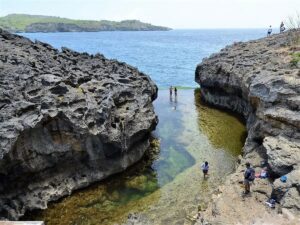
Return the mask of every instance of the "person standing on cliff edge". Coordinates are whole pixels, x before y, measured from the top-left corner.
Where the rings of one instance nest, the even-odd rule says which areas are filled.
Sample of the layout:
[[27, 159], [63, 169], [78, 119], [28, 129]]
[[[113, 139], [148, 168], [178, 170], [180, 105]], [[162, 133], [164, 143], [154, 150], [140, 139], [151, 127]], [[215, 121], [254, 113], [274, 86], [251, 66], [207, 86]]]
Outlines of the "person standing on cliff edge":
[[272, 32], [272, 26], [270, 25], [267, 33], [267, 37], [270, 37]]
[[280, 27], [280, 33], [283, 33], [285, 29], [285, 27], [283, 22], [281, 22]]

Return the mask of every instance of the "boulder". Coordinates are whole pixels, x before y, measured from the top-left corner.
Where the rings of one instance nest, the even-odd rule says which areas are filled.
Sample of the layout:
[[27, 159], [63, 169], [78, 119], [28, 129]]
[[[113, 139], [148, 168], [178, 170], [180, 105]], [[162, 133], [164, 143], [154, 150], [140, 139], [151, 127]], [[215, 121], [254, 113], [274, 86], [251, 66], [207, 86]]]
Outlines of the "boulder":
[[114, 60], [108, 60], [102, 54], [91, 55], [84, 53], [79, 53], [63, 47], [61, 51], [47, 44], [38, 41], [34, 43], [26, 38], [0, 30], [0, 180], [0, 218], [15, 220], [21, 217], [28, 210], [47, 208], [47, 203], [58, 199], [90, 184], [122, 171], [140, 159], [149, 146], [149, 135], [154, 130], [158, 121], [151, 102], [157, 98], [157, 87], [148, 76], [140, 72], [136, 68]]
[[284, 175], [288, 173], [295, 167], [299, 166], [300, 164], [300, 142], [299, 142], [295, 140], [293, 142], [283, 137], [279, 136], [277, 137], [265, 137], [263, 143], [263, 145], [267, 151], [267, 155], [269, 164], [273, 172], [280, 176]]

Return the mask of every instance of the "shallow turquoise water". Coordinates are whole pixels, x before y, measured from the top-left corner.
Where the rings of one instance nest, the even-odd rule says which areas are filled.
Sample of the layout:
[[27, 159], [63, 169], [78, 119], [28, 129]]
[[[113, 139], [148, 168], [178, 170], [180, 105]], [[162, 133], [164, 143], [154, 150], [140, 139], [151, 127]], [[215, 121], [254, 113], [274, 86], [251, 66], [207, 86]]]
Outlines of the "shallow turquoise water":
[[[153, 142], [152, 147], [142, 160], [124, 173], [112, 177], [89, 188], [77, 192], [68, 197], [63, 199], [56, 203], [50, 204], [49, 209], [27, 215], [25, 219], [32, 220], [42, 219], [46, 221], [48, 225], [55, 224], [119, 224], [125, 221], [130, 213], [138, 213], [143, 215], [153, 224], [174, 224], [179, 221], [183, 221], [199, 207], [209, 201], [213, 190], [224, 181], [225, 176], [233, 171], [236, 159], [241, 150], [244, 141], [245, 127], [240, 120], [225, 112], [205, 106], [199, 100], [199, 95], [192, 90], [179, 90], [178, 98], [170, 98], [167, 90], [160, 90], [154, 105], [160, 121], [156, 130], [153, 135], [157, 139]], [[211, 166], [209, 179], [204, 179], [200, 167], [201, 163], [207, 159]], [[227, 130], [235, 130], [231, 136]], [[224, 137], [225, 141], [220, 141], [217, 137]]]

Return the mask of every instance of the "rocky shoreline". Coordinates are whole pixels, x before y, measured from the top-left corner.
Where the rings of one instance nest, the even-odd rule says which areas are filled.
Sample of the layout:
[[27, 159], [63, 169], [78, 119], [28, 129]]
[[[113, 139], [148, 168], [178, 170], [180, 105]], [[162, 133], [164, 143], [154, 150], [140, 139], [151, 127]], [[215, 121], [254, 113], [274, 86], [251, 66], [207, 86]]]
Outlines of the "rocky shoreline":
[[[287, 220], [291, 224], [299, 224], [300, 218], [300, 75], [299, 64], [291, 64], [291, 54], [300, 51], [300, 29], [269, 37], [243, 43], [239, 42], [225, 48], [205, 60], [196, 68], [195, 81], [201, 85], [201, 97], [207, 102], [215, 106], [228, 109], [240, 113], [247, 121], [248, 135], [243, 150], [243, 157], [235, 173], [230, 176], [224, 186], [220, 187], [217, 194], [213, 195], [213, 201], [206, 211], [202, 212], [198, 224], [261, 224], [265, 221], [269, 224], [286, 224]], [[259, 173], [262, 164], [268, 164], [271, 179], [256, 179], [252, 188], [252, 194], [245, 198], [241, 198], [243, 174], [246, 161], [250, 162]], [[272, 195], [278, 202], [276, 210], [266, 208], [265, 203]], [[283, 183], [279, 178], [283, 175], [287, 175], [287, 182]]]
[[60, 51], [45, 43], [36, 41], [35, 43], [26, 38], [12, 34], [0, 29], [0, 168], [0, 219], [17, 220], [29, 210], [47, 208], [47, 203], [71, 194], [74, 190], [85, 187], [92, 183], [103, 179], [110, 175], [123, 171], [142, 157], [149, 144], [150, 132], [154, 130], [158, 121], [154, 111], [152, 103], [157, 97], [157, 87], [148, 76], [140, 72], [135, 68], [123, 63], [107, 59], [101, 54], [91, 55], [84, 53], [79, 53], [63, 47]]

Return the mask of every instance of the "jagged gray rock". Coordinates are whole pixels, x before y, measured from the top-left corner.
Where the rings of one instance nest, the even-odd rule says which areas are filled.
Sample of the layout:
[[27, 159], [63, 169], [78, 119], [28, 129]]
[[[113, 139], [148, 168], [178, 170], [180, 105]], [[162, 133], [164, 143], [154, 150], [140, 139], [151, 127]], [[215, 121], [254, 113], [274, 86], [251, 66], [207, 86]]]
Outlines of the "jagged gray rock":
[[263, 142], [263, 145], [267, 151], [268, 161], [271, 167], [275, 173], [281, 176], [286, 174], [290, 172], [291, 168], [296, 168], [299, 164], [300, 166], [300, 143], [294, 142], [292, 142], [281, 136], [275, 138], [273, 137], [266, 137]]
[[[244, 159], [250, 161], [254, 166], [259, 168], [260, 160], [264, 160], [268, 161], [274, 179], [286, 174], [289, 180], [300, 168], [300, 71], [298, 65], [292, 65], [290, 53], [300, 51], [300, 46], [294, 41], [300, 38], [300, 29], [280, 34], [274, 35], [270, 37], [243, 43], [235, 43], [222, 49], [220, 53], [214, 54], [210, 57], [203, 60], [196, 69], [195, 80], [200, 84], [202, 97], [207, 102], [219, 107], [230, 109], [243, 115], [247, 122], [248, 135], [243, 149]], [[295, 182], [289, 186], [289, 190], [281, 199], [282, 206], [287, 208], [299, 215], [300, 184], [299, 181], [294, 179]], [[275, 181], [274, 186], [274, 192], [282, 188], [282, 182]], [[218, 218], [222, 219], [222, 215]]]
[[123, 63], [107, 59], [101, 54], [91, 55], [84, 53], [79, 53], [63, 47], [61, 52], [48, 44], [37, 41], [34, 43], [26, 38], [0, 30], [0, 165], [0, 218], [16, 220], [28, 210], [38, 209], [46, 209], [48, 201], [53, 201], [70, 194], [73, 190], [85, 187], [110, 175], [122, 171], [140, 159], [149, 145], [149, 137], [152, 130], [156, 128], [157, 118], [154, 112], [152, 102], [157, 96], [157, 88], [147, 75], [141, 73], [135, 68]]

